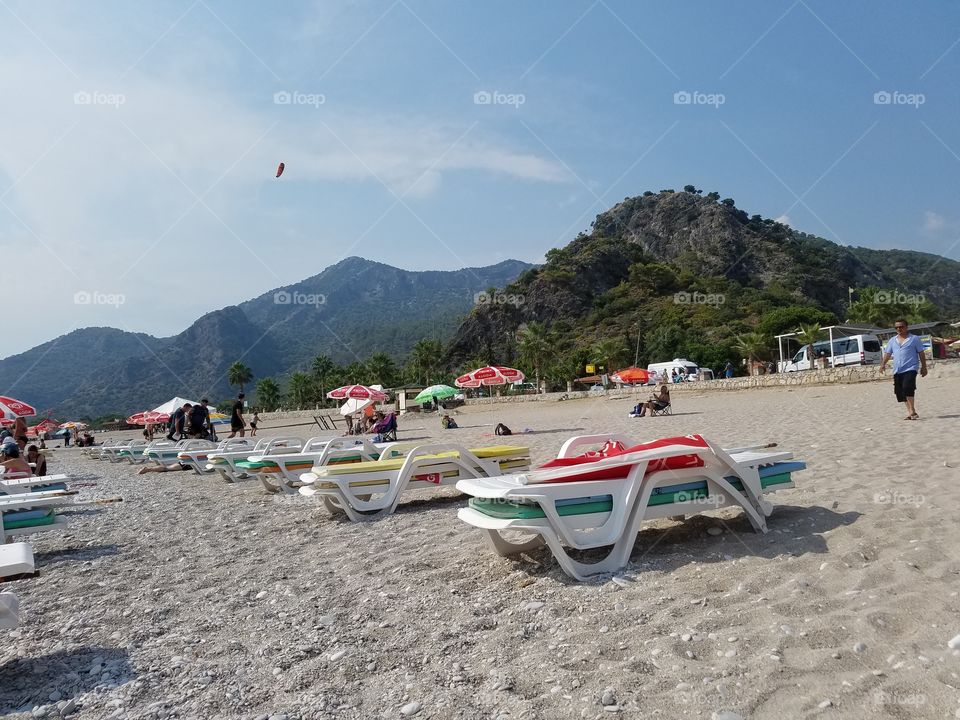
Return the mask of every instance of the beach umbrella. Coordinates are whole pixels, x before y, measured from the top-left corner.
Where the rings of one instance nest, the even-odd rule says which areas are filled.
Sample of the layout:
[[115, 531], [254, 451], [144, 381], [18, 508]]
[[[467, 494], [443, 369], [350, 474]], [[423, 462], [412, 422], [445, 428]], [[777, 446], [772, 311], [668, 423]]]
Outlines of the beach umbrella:
[[645, 384], [649, 381], [650, 373], [645, 369], [634, 367], [630, 367], [612, 374], [610, 378], [614, 383], [621, 384], [637, 384], [635, 383]]
[[413, 402], [420, 403], [432, 400], [449, 398], [457, 394], [457, 389], [444, 384], [440, 384], [430, 386], [422, 391], [414, 398]]
[[487, 366], [458, 377], [455, 382], [456, 386], [462, 388], [476, 388], [484, 386], [500, 385], [522, 381], [525, 377], [524, 373], [517, 369], [501, 366]]
[[230, 417], [226, 414], [216, 411], [211, 411], [209, 415], [211, 423], [215, 425], [220, 424], [230, 424]]
[[143, 413], [143, 422], [148, 424], [161, 423], [168, 423], [172, 414], [164, 412], [158, 412], [154, 410]]
[[331, 391], [327, 393], [327, 398], [340, 400], [349, 399], [371, 400], [380, 402], [388, 399], [388, 395], [383, 392], [367, 386], [361, 385], [346, 385]]
[[0, 418], [7, 419], [14, 419], [18, 417], [24, 417], [36, 415], [36, 409], [26, 403], [10, 397], [0, 396]]
[[339, 409], [339, 413], [343, 416], [351, 415], [362, 412], [365, 408], [374, 403], [373, 399], [365, 399], [349, 398]]
[[127, 425], [145, 425], [144, 416], [148, 411], [143, 411], [138, 413], [129, 416], [125, 421]]
[[60, 424], [58, 427], [61, 429], [71, 429], [84, 430], [89, 427], [86, 423], [74, 421], [71, 421]]
[[45, 432], [54, 432], [58, 427], [55, 421], [48, 418], [38, 423], [30, 428], [31, 431], [39, 435]]

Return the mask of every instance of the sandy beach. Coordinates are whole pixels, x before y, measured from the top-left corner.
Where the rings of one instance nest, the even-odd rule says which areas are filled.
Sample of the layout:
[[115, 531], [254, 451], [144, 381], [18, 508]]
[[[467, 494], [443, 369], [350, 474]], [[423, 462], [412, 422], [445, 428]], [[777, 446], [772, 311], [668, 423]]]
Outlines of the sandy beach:
[[0, 644], [0, 715], [5, 717], [318, 719], [323, 718], [687, 718], [960, 718], [960, 656], [946, 645], [960, 630], [960, 539], [958, 367], [938, 365], [918, 389], [919, 422], [904, 422], [889, 382], [787, 389], [677, 394], [673, 417], [628, 419], [630, 400], [609, 398], [467, 407], [456, 414], [461, 429], [443, 432], [435, 416], [401, 418], [400, 439], [444, 439], [475, 446], [496, 443], [492, 426], [501, 421], [520, 433], [508, 441], [529, 446], [535, 462], [547, 461], [571, 435], [620, 431], [641, 440], [697, 432], [728, 446], [774, 441], [808, 463], [795, 488], [768, 496], [776, 506], [767, 535], [756, 535], [740, 512], [728, 509], [680, 522], [665, 520], [646, 525], [625, 571], [577, 584], [563, 574], [545, 549], [512, 561], [489, 552], [480, 533], [455, 517], [464, 499], [451, 488], [415, 494], [387, 519], [357, 524], [334, 518], [310, 498], [268, 496], [257, 481], [232, 485], [187, 473], [136, 476], [132, 467], [83, 459], [75, 448], [55, 450], [49, 471], [72, 475], [83, 499], [123, 496], [123, 503], [77, 508], [67, 531], [31, 535], [40, 575], [0, 585], [21, 597], [22, 624]]

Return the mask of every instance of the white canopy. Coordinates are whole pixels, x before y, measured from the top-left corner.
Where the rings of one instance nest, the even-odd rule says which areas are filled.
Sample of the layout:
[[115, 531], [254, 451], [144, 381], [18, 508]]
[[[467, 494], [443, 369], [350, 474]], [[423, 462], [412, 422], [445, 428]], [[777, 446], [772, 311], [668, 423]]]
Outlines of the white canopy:
[[374, 401], [370, 399], [364, 399], [350, 398], [341, 406], [339, 411], [341, 415], [345, 416], [361, 412], [370, 405], [374, 403]]
[[171, 414], [173, 413], [187, 403], [194, 405], [200, 404], [198, 401], [190, 400], [180, 397], [174, 397], [172, 399], [152, 410], [152, 412], [167, 414]]

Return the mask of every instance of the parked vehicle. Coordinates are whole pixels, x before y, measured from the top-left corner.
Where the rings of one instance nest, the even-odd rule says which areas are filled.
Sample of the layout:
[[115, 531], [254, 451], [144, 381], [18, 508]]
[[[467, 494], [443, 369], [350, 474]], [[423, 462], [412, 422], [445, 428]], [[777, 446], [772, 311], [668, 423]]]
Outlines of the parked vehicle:
[[[862, 365], [879, 363], [882, 357], [882, 346], [878, 337], [871, 334], [865, 334], [833, 339], [832, 358], [830, 340], [825, 340], [813, 344], [813, 351], [815, 358], [825, 357], [828, 365], [835, 367], [851, 365]], [[810, 369], [811, 361], [808, 355], [810, 350], [810, 346], [803, 346], [790, 361], [785, 361], [781, 370], [783, 372], [793, 372]]]
[[[656, 363], [652, 363], [646, 368], [651, 375], [651, 380], [650, 384], [669, 383], [673, 382], [674, 370], [682, 374], [685, 381], [702, 378], [709, 379], [713, 379], [712, 371], [704, 368], [702, 373], [700, 368], [693, 362], [685, 359], [677, 358], [671, 361]], [[705, 373], [709, 373], [709, 377], [705, 378]], [[656, 373], [655, 379], [653, 374]]]

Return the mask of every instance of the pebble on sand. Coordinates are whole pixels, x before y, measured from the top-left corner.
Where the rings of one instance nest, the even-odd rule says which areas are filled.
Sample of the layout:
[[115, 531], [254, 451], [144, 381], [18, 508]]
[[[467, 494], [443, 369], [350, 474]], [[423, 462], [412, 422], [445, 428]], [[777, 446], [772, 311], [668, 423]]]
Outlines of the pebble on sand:
[[421, 702], [413, 701], [401, 707], [400, 712], [403, 715], [407, 717], [412, 716], [418, 713], [422, 708]]
[[859, 642], [853, 646], [853, 651], [857, 653], [862, 653], [866, 651], [867, 647], [865, 643]]

